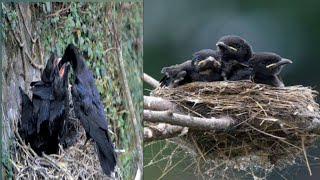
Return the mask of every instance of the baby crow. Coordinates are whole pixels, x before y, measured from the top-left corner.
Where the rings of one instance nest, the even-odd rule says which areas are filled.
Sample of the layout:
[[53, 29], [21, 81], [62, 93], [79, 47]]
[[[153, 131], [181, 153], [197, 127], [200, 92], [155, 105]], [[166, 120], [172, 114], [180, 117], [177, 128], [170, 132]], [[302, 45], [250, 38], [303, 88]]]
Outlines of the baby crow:
[[[41, 80], [39, 81], [32, 82], [30, 83], [31, 89], [33, 95], [32, 100], [34, 108], [33, 111], [35, 118], [37, 122], [37, 133], [40, 133], [40, 129], [42, 125], [47, 124], [49, 119], [50, 103], [51, 100], [54, 100], [53, 93], [53, 85], [52, 85], [54, 78], [54, 64], [55, 58], [53, 53], [52, 53], [41, 76]], [[47, 127], [44, 127], [46, 132], [47, 131], [48, 131]], [[48, 121], [45, 123], [43, 122]]]
[[58, 59], [55, 59], [55, 57], [54, 53], [51, 53], [49, 60], [47, 62], [46, 66], [41, 75], [41, 80], [39, 81], [35, 81], [30, 83], [32, 93], [35, 95], [40, 97], [44, 99], [48, 99], [53, 100], [53, 95], [52, 93], [53, 89], [52, 84], [54, 80], [54, 68], [57, 64]]
[[32, 147], [33, 145], [34, 147], [34, 139], [36, 136], [36, 122], [34, 121], [33, 114], [33, 106], [31, 101], [28, 95], [19, 87], [19, 89], [21, 97], [21, 120], [18, 124], [18, 131], [22, 139], [24, 139], [26, 143], [30, 143]]
[[86, 66], [85, 62], [76, 48], [73, 44], [69, 44], [65, 51], [65, 52], [60, 63], [60, 65], [66, 62], [70, 62], [72, 67], [75, 74], [75, 78], [74, 83], [71, 90], [74, 107], [75, 112], [77, 116], [85, 130], [88, 138], [92, 138], [96, 143], [100, 164], [102, 168], [104, 173], [110, 176], [111, 172], [114, 171], [116, 163], [116, 158], [113, 145], [108, 133], [108, 127], [103, 105], [101, 101], [99, 93], [96, 86], [95, 80], [92, 73]]
[[283, 82], [279, 79], [279, 74], [284, 65], [289, 64], [293, 63], [292, 62], [291, 60], [282, 58], [278, 55], [274, 53], [266, 52], [261, 52], [259, 53], [255, 53], [249, 61], [249, 66], [253, 68], [254, 71], [253, 82], [257, 83], [266, 84], [276, 87], [284, 87], [284, 86]]
[[225, 61], [236, 60], [236, 61], [241, 63], [245, 63], [249, 60], [252, 55], [252, 53], [251, 46], [242, 38], [238, 36], [233, 35], [229, 35], [221, 38], [219, 40], [216, 44], [217, 48], [218, 46], [218, 51], [220, 54], [222, 60]]
[[65, 94], [67, 93], [68, 81], [68, 67], [64, 66], [58, 70], [58, 65], [59, 59], [54, 59], [54, 54], [52, 53], [41, 76], [41, 81], [32, 82], [30, 85], [32, 86], [31, 90], [33, 94], [32, 100], [32, 104], [33, 120], [35, 131], [33, 135], [33, 139], [29, 141], [31, 146], [38, 155], [41, 155], [43, 151], [47, 154], [58, 153], [58, 138], [61, 133], [64, 120], [67, 116], [68, 106], [63, 105], [69, 100]]
[[175, 87], [180, 86], [184, 84], [192, 82], [192, 80], [190, 74], [192, 74], [194, 70], [191, 59], [180, 64], [175, 65], [168, 67], [164, 67], [160, 72], [165, 74], [160, 81], [160, 86], [163, 87], [161, 86]]
[[31, 146], [36, 153], [40, 155], [44, 152], [49, 155], [52, 151], [48, 152], [49, 148], [49, 126], [50, 108], [50, 104], [53, 99], [54, 101], [53, 92], [53, 85], [52, 85], [54, 78], [54, 60], [55, 62], [54, 54], [52, 53], [41, 76], [41, 81], [32, 82], [30, 83], [32, 94], [33, 94], [32, 99], [34, 120], [36, 123], [36, 137], [31, 144]]
[[220, 59], [219, 55], [218, 55], [217, 51], [210, 49], [205, 49], [198, 51], [194, 53], [193, 54], [193, 60], [202, 60], [206, 59], [210, 56], [213, 57], [218, 60], [219, 59]]
[[195, 57], [192, 59], [192, 63], [197, 73], [194, 73], [192, 79], [195, 81], [204, 81], [206, 82], [219, 81], [223, 80], [221, 73], [222, 73], [220, 56], [219, 55], [217, 51], [209, 49], [205, 49], [194, 53], [193, 56]]
[[222, 62], [222, 72], [224, 80], [233, 80], [231, 81], [250, 79], [251, 73], [252, 75], [252, 70], [247, 64], [248, 61], [252, 55], [252, 51], [250, 45], [242, 38], [238, 36], [230, 35], [229, 36], [225, 36], [220, 39], [216, 45], [217, 46], [217, 50], [221, 58]]
[[[54, 100], [51, 101], [50, 104], [49, 131], [49, 148], [47, 152], [48, 153], [56, 153], [58, 152], [58, 148], [59, 140], [65, 132], [64, 129], [64, 124], [67, 123], [68, 119], [69, 111], [69, 101], [68, 84], [68, 80], [69, 64], [63, 64], [63, 66], [59, 69], [57, 65], [55, 65], [54, 72], [53, 90], [53, 94]], [[58, 61], [55, 63], [58, 64]]]
[[160, 86], [176, 87], [188, 83], [196, 81], [203, 81], [207, 82], [216, 81], [222, 80], [221, 73], [221, 62], [219, 61], [219, 57], [216, 51], [208, 49], [204, 49], [193, 54], [194, 58], [183, 63], [168, 67], [164, 67], [161, 72], [166, 75], [160, 80]]

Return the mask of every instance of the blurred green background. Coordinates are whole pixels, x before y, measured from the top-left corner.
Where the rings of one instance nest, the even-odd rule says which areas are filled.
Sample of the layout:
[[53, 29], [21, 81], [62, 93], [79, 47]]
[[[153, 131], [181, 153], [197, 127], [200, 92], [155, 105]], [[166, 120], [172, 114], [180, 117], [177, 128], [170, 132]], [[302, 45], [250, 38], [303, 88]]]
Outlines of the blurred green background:
[[[222, 1], [212, 0], [193, 1], [191, 0], [168, 0], [166, 1], [144, 0], [144, 72], [152, 76], [158, 80], [162, 77], [161, 71], [162, 67], [180, 63], [191, 58], [193, 52], [206, 48], [211, 48], [215, 49], [215, 44], [221, 36], [232, 34], [238, 35], [246, 39], [252, 45], [254, 52], [268, 51], [276, 53], [286, 58], [291, 59], [294, 63], [283, 69], [282, 73], [282, 77], [286, 85], [297, 85], [310, 86], [319, 91], [319, 85], [320, 80], [319, 73], [320, 63], [317, 53], [320, 49], [320, 25], [319, 21], [320, 13], [320, 1], [311, 0], [309, 1], [263, 1], [245, 0], [247, 1], [231, 0]], [[310, 177], [304, 162], [299, 163], [299, 165], [288, 167], [280, 172], [286, 179], [319, 179], [320, 173], [320, 169], [319, 160], [312, 160], [315, 158], [308, 158], [311, 165], [313, 176]], [[165, 179], [202, 179], [201, 177], [197, 177], [190, 168], [183, 172], [184, 166], [191, 162], [185, 161], [175, 167], [162, 178]], [[163, 162], [152, 166], [147, 166], [144, 171], [144, 179], [158, 179], [163, 173]], [[144, 150], [145, 165], [149, 163], [150, 159], [160, 148], [166, 145], [163, 141], [149, 146]], [[314, 149], [309, 150], [310, 155], [320, 157], [319, 146], [319, 142]], [[284, 179], [276, 171], [267, 179]], [[144, 85], [144, 94], [148, 95], [152, 87], [148, 85]]]

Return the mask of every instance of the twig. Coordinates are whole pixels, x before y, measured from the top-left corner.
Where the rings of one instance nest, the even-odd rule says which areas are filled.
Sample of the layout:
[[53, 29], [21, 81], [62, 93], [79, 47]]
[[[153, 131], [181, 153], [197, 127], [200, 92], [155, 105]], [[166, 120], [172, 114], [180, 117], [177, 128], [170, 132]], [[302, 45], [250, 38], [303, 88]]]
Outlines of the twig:
[[305, 138], [303, 135], [301, 138], [301, 142], [302, 148], [306, 163], [307, 167], [308, 167], [309, 175], [312, 176], [312, 173], [309, 163], [306, 152], [305, 145]]
[[185, 127], [178, 126], [162, 123], [156, 125], [145, 127], [144, 128], [144, 142], [148, 142], [157, 140], [161, 140], [179, 136], [179, 133], [180, 135], [184, 128]]
[[145, 73], [143, 75], [143, 80], [150, 85], [155, 88], [159, 86], [159, 82], [152, 77]]
[[258, 129], [249, 124], [247, 125], [249, 126], [253, 129], [261, 133], [266, 135], [277, 139], [287, 144], [296, 148], [300, 150], [302, 150], [301, 148], [293, 144], [286, 141], [284, 140], [287, 139], [282, 137], [276, 136], [271, 134]]
[[35, 44], [37, 40], [39, 37], [40, 36], [38, 36], [34, 38], [33, 37], [31, 32], [26, 23], [25, 16], [23, 15], [22, 6], [21, 8], [21, 3], [18, 3], [18, 8], [21, 14], [23, 23], [28, 33], [32, 43]]
[[171, 111], [175, 111], [177, 105], [167, 100], [163, 99], [159, 97], [144, 96], [144, 109], [160, 111], [171, 110]]
[[204, 155], [199, 147], [197, 143], [191, 135], [191, 139], [194, 145], [194, 146], [198, 152], [198, 155], [199, 153], [201, 157], [204, 161], [204, 162], [208, 163], [207, 162], [204, 156]]
[[144, 110], [144, 118], [143, 116], [144, 121], [147, 121], [157, 123], [161, 122], [164, 123], [169, 123], [169, 124], [181, 126], [199, 130], [225, 130], [231, 128], [234, 124], [235, 126], [235, 121], [232, 119], [228, 117], [220, 118], [202, 118], [185, 115], [174, 113], [171, 111], [160, 111]]
[[40, 70], [44, 69], [44, 66], [42, 65], [37, 64], [27, 51], [28, 50], [24, 49], [24, 53], [26, 54], [29, 59], [30, 64], [37, 69], [41, 69]]
[[112, 50], [119, 50], [116, 48], [109, 48], [103, 52], [105, 53], [105, 54]]
[[69, 10], [71, 7], [71, 2], [68, 7], [61, 9], [60, 9], [57, 11], [51, 14], [45, 16], [48, 17], [55, 16], [61, 14], [59, 13], [64, 13], [64, 12]]

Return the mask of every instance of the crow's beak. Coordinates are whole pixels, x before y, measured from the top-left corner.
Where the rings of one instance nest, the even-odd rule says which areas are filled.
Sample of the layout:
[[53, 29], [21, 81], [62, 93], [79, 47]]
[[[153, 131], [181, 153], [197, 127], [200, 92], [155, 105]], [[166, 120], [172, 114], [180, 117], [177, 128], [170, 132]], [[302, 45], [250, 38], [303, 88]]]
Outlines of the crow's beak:
[[206, 59], [202, 60], [196, 64], [199, 64], [197, 65], [202, 67], [206, 66], [208, 62], [213, 62], [214, 67], [221, 67], [221, 63], [213, 57], [211, 56], [207, 57]]
[[64, 74], [66, 66], [66, 64], [63, 64], [59, 70], [59, 77], [62, 78]]
[[207, 60], [202, 60], [198, 62], [197, 65], [198, 67], [202, 67], [206, 66], [207, 62]]
[[282, 58], [279, 62], [273, 63], [266, 66], [267, 69], [277, 67], [288, 64], [291, 64], [293, 62], [291, 60]]
[[237, 52], [237, 49], [224, 43], [225, 42], [218, 42], [216, 45], [217, 47], [231, 50]]
[[62, 66], [62, 65], [66, 63], [67, 61], [68, 63], [67, 58], [67, 56], [65, 55], [63, 55], [62, 58], [61, 57], [58, 64], [59, 70]]
[[206, 61], [216, 61], [214, 57], [210, 56], [205, 59], [198, 62], [198, 65], [206, 64]]

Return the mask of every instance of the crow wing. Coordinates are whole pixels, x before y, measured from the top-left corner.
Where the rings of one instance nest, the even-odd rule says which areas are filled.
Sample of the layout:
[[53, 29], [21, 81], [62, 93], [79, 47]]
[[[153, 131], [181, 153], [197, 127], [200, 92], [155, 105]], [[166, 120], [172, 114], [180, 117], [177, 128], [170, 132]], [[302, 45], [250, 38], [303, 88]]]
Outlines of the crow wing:
[[[75, 111], [81, 123], [86, 131], [90, 136], [96, 142], [98, 149], [98, 154], [102, 168], [108, 174], [110, 174], [110, 168], [112, 172], [116, 163], [113, 145], [108, 134], [108, 130], [107, 123], [102, 104], [99, 96], [99, 100], [96, 94], [91, 92], [99, 92], [95, 89], [86, 88], [81, 84], [76, 84], [72, 86], [72, 94]], [[108, 164], [108, 166], [105, 165]]]
[[38, 96], [38, 98], [46, 100], [54, 100], [53, 93], [53, 88], [52, 84], [41, 82], [43, 81], [37, 81], [39, 82], [34, 82], [30, 84], [32, 86], [31, 90], [33, 94], [33, 96]]
[[19, 131], [22, 136], [23, 139], [28, 139], [28, 136], [34, 134], [36, 130], [33, 115], [33, 106], [31, 101], [28, 95], [19, 87], [19, 89], [21, 96], [21, 118]]

